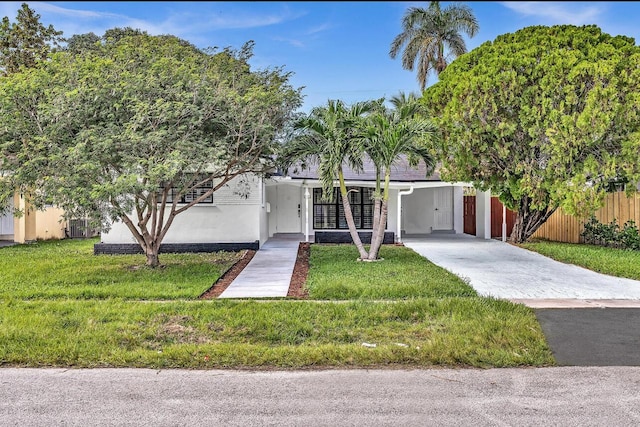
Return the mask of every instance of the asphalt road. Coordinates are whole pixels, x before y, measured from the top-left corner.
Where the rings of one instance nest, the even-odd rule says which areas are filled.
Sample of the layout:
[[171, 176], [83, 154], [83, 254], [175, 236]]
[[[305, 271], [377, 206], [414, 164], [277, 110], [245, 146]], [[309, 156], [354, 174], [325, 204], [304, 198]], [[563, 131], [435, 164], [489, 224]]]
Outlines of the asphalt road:
[[345, 370], [276, 372], [119, 369], [67, 370], [59, 369], [0, 369], [0, 425], [5, 426], [111, 426], [115, 425], [148, 426], [451, 426], [553, 426], [640, 425], [640, 367], [564, 367], [519, 369]]
[[574, 308], [568, 309], [551, 308], [534, 310], [558, 365], [565, 366], [640, 366], [640, 308]]

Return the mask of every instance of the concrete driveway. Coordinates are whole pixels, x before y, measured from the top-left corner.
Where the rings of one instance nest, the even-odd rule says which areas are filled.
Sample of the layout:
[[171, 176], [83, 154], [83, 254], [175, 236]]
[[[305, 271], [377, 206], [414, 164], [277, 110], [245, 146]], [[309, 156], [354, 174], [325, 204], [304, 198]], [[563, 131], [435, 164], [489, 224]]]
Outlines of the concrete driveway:
[[563, 300], [627, 300], [630, 304], [619, 303], [615, 306], [640, 306], [640, 281], [614, 277], [598, 273], [573, 265], [565, 264], [535, 253], [501, 241], [480, 239], [469, 235], [454, 234], [444, 235], [403, 239], [405, 245], [440, 266], [467, 280], [480, 295], [512, 300], [543, 300], [548, 299]]

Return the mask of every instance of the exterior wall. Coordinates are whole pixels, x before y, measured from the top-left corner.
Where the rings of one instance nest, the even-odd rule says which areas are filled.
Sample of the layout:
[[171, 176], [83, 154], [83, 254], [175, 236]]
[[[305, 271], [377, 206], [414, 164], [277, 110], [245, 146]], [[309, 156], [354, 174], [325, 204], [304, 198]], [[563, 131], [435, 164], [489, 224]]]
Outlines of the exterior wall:
[[[262, 198], [262, 188], [259, 177], [250, 177], [236, 178], [213, 194], [214, 203], [196, 205], [176, 216], [163, 242], [168, 244], [179, 243], [228, 243], [260, 241], [263, 237], [261, 233], [261, 215], [263, 215]], [[128, 228], [121, 222], [116, 222], [108, 233], [103, 233], [101, 239], [102, 243], [114, 244], [137, 243]]]
[[4, 217], [3, 223], [12, 222], [11, 233], [5, 233], [3, 228], [0, 232], [0, 240], [9, 240], [21, 243], [38, 240], [61, 239], [65, 238], [65, 229], [67, 225], [66, 221], [62, 221], [63, 210], [55, 207], [50, 207], [42, 211], [33, 209], [30, 204], [23, 199], [18, 192], [13, 197], [12, 205], [25, 212], [21, 217], [12, 217], [12, 213], [7, 213]]
[[61, 219], [64, 212], [62, 209], [56, 207], [46, 208], [45, 211], [35, 211], [36, 236], [36, 240], [61, 239], [65, 238], [65, 229], [67, 226], [67, 222]]
[[14, 206], [14, 198], [9, 199], [9, 205], [7, 209], [7, 213], [0, 215], [0, 240], [5, 240], [14, 241], [14, 223], [15, 221], [12, 213]]
[[277, 191], [276, 186], [272, 185], [266, 187], [267, 220], [268, 224], [268, 236], [271, 237], [277, 232], [276, 208], [277, 202]]
[[434, 222], [434, 198], [432, 189], [415, 189], [413, 193], [402, 197], [402, 210], [403, 220], [401, 225], [404, 233], [409, 234], [426, 234], [431, 233]]
[[461, 186], [454, 186], [453, 189], [453, 200], [454, 230], [456, 234], [464, 234], [464, 207], [463, 203], [464, 199], [464, 188]]

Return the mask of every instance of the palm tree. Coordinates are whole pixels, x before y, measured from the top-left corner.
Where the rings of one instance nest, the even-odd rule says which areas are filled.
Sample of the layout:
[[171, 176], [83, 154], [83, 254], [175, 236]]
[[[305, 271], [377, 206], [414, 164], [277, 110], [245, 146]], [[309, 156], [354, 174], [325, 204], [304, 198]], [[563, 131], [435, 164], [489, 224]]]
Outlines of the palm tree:
[[[419, 112], [420, 105], [416, 96], [412, 94], [408, 96], [401, 94], [390, 101], [396, 108], [376, 112], [367, 118], [367, 123], [361, 134], [366, 152], [376, 165], [376, 185], [372, 239], [369, 251], [369, 260], [377, 260], [380, 247], [383, 241], [388, 209], [389, 189], [391, 170], [400, 157], [406, 156], [410, 166], [417, 166], [420, 160], [425, 162], [427, 169], [427, 174], [431, 173], [435, 165], [435, 161], [430, 152], [429, 145], [437, 133], [437, 128], [430, 120], [420, 117]], [[382, 175], [384, 179], [382, 184]]]
[[354, 170], [362, 170], [362, 147], [359, 143], [356, 131], [359, 127], [358, 122], [376, 106], [375, 102], [360, 102], [348, 107], [341, 101], [329, 100], [327, 106], [313, 108], [309, 115], [298, 120], [294, 127], [299, 132], [285, 145], [280, 162], [285, 170], [300, 162], [303, 166], [310, 161], [318, 165], [318, 172], [322, 187], [324, 200], [331, 200], [334, 194], [334, 181], [338, 178], [345, 217], [352, 239], [358, 249], [361, 259], [368, 259], [368, 254], [357, 232], [350, 204], [343, 171], [343, 164], [347, 164]]
[[[412, 71], [417, 64], [417, 79], [420, 84], [421, 90], [425, 90], [428, 73], [433, 70], [438, 75], [446, 68], [452, 56], [455, 58], [467, 52], [466, 45], [460, 32], [466, 33], [469, 37], [473, 37], [479, 30], [479, 25], [469, 6], [453, 4], [441, 9], [439, 1], [431, 1], [427, 9], [412, 7], [406, 11], [402, 23], [403, 31], [393, 40], [389, 53], [394, 60], [404, 46], [402, 61], [403, 68]], [[445, 49], [449, 51], [449, 55], [445, 55]]]

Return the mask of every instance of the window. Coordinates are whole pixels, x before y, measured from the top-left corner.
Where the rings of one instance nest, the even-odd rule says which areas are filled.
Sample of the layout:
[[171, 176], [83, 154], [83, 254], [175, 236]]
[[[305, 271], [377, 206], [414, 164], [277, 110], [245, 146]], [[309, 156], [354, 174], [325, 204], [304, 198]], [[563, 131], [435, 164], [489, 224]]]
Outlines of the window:
[[[339, 189], [334, 187], [333, 202], [327, 202], [322, 199], [322, 189], [318, 188], [313, 188], [313, 225], [314, 229], [348, 229], [345, 214]], [[373, 210], [374, 202], [372, 196], [375, 189], [367, 187], [348, 187], [347, 190], [355, 225], [359, 229], [372, 229], [373, 223]]]
[[[183, 203], [185, 204], [190, 203], [208, 191], [213, 188], [213, 182], [210, 180], [203, 184], [194, 188], [190, 191], [184, 194], [179, 198], [178, 203]], [[173, 186], [169, 191], [167, 197], [167, 203], [172, 203], [175, 197], [177, 197], [180, 189]], [[199, 203], [213, 204], [213, 194], [211, 194]], [[160, 187], [159, 202], [161, 201], [161, 194], [163, 190], [163, 187]]]

